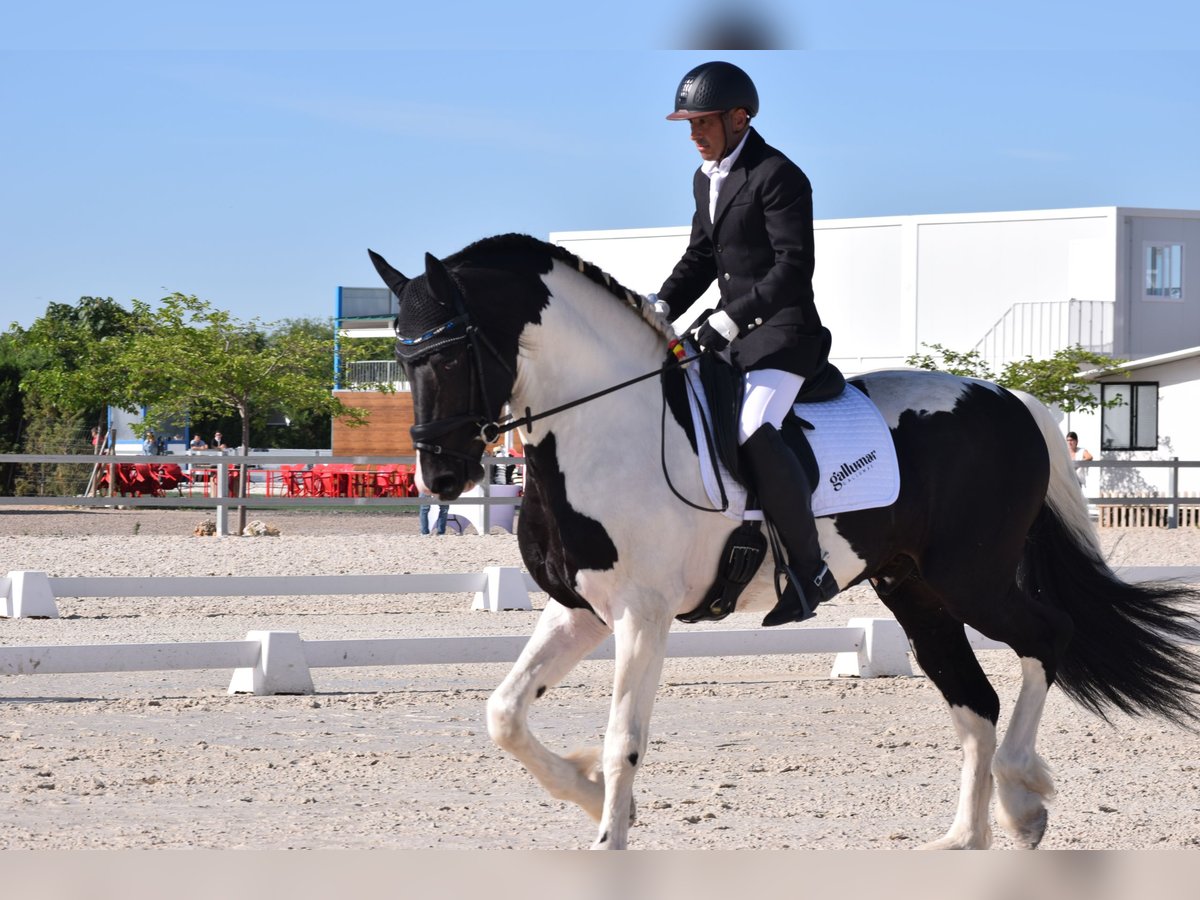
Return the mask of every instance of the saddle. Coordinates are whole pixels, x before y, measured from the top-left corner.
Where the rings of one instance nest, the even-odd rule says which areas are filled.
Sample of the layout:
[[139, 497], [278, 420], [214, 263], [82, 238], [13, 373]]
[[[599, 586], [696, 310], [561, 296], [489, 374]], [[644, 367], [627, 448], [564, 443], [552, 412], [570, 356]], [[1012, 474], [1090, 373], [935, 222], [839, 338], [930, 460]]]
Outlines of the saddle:
[[[747, 508], [758, 508], [753, 487], [743, 470], [738, 441], [738, 428], [744, 395], [742, 371], [731, 362], [716, 354], [705, 354], [700, 357], [700, 379], [709, 404], [712, 449], [731, 476], [748, 491]], [[762, 531], [762, 518], [742, 522], [730, 535], [720, 557], [717, 577], [700, 604], [690, 612], [677, 615], [678, 620], [689, 623], [720, 620], [731, 613], [745, 587], [753, 578], [765, 557], [768, 543]], [[780, 433], [805, 470], [811, 485], [817, 484], [819, 473], [817, 459], [805, 434], [812, 426], [796, 414], [794, 410], [785, 417]], [[829, 401], [840, 395], [845, 387], [844, 376], [834, 365], [826, 363], [816, 375], [806, 379], [795, 403]]]

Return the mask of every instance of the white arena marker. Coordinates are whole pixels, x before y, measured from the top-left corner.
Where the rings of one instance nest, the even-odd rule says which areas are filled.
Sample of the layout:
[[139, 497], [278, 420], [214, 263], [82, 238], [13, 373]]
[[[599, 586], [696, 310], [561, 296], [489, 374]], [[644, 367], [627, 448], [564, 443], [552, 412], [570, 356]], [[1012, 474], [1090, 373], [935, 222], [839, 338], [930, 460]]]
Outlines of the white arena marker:
[[503, 610], [533, 610], [526, 584], [525, 576], [518, 567], [485, 567], [487, 582], [484, 591], [477, 592], [471, 609], [495, 612]]
[[830, 677], [858, 677], [863, 678], [909, 676], [913, 674], [908, 655], [909, 646], [907, 638], [902, 628], [895, 620], [875, 618], [854, 618], [848, 621], [848, 627], [863, 629], [864, 634], [861, 648], [855, 652], [842, 652], [837, 654]]
[[0, 583], [3, 587], [5, 601], [4, 616], [10, 618], [59, 618], [59, 613], [47, 574], [39, 571], [12, 571]]
[[235, 670], [228, 690], [229, 694], [273, 695], [278, 694], [313, 694], [315, 689], [304, 653], [303, 643], [297, 632], [267, 631], [250, 631], [245, 640], [260, 642], [261, 648], [257, 665], [252, 668], [240, 668]]

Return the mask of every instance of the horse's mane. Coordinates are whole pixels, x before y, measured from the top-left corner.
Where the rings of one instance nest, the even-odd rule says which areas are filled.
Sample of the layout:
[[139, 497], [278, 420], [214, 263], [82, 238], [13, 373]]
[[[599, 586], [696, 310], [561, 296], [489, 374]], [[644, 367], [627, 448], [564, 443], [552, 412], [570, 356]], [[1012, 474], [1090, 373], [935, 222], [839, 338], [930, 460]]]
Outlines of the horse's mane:
[[509, 257], [515, 254], [529, 254], [546, 255], [569, 266], [596, 284], [605, 288], [612, 296], [625, 304], [668, 341], [677, 337], [669, 320], [658, 313], [645, 297], [623, 286], [596, 265], [584, 260], [562, 247], [525, 234], [509, 233], [478, 240], [447, 259], [446, 263], [452, 267], [463, 264], [484, 265], [488, 256]]

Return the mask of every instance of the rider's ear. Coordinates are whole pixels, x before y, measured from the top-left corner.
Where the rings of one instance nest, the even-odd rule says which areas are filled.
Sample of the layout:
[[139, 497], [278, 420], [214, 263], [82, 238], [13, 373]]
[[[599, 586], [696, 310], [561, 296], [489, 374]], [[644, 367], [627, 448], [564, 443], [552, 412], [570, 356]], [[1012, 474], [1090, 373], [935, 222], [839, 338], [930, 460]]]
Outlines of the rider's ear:
[[398, 298], [410, 279], [391, 266], [383, 257], [372, 250], [368, 249], [369, 256], [377, 271], [385, 283]]
[[426, 253], [425, 259], [427, 284], [430, 291], [436, 299], [446, 306], [455, 309], [459, 305], [456, 301], [458, 294], [458, 289], [449, 272], [443, 263], [430, 253]]

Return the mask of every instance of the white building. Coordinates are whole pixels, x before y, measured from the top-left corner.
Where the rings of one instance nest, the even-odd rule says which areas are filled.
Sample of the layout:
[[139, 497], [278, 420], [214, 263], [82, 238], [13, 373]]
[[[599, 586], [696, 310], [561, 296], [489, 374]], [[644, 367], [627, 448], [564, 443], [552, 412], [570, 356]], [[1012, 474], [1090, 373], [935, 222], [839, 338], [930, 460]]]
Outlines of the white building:
[[[939, 344], [958, 351], [977, 349], [997, 372], [1009, 361], [1027, 356], [1042, 358], [1072, 344], [1132, 361], [1099, 390], [1127, 392], [1134, 402], [1093, 416], [1074, 416], [1063, 424], [1079, 433], [1081, 446], [1113, 453], [1200, 459], [1200, 426], [1192, 411], [1200, 409], [1200, 281], [1188, 290], [1184, 279], [1200, 260], [1200, 211], [1100, 207], [1075, 209], [821, 220], [815, 223], [817, 306], [833, 335], [832, 360], [848, 374], [898, 365], [925, 345]], [[553, 233], [548, 238], [606, 270], [629, 288], [645, 293], [657, 290], [687, 245], [689, 226], [665, 228]], [[691, 311], [676, 310], [681, 328], [716, 298], [715, 286]]]

